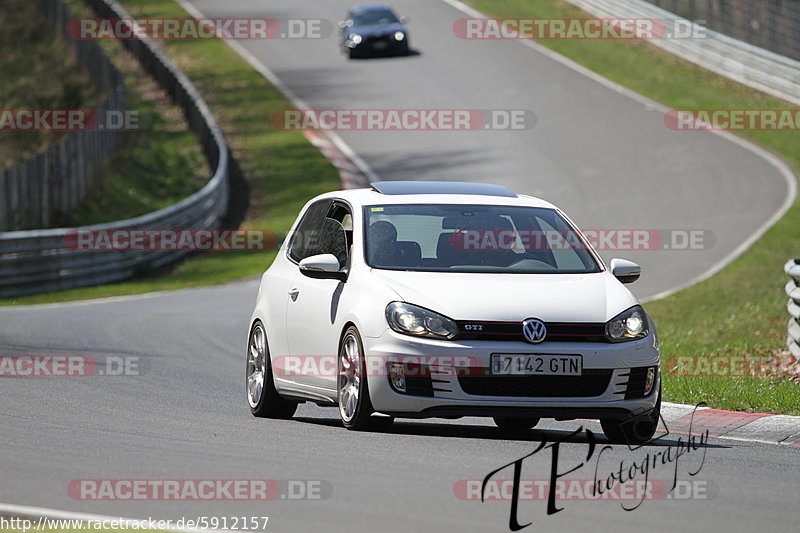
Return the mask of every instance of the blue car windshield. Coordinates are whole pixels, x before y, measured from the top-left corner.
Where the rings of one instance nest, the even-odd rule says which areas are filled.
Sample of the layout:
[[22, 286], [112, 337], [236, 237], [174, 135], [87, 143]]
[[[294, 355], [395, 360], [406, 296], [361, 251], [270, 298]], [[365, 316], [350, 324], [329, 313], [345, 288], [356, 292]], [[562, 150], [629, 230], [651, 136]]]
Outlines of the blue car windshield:
[[371, 26], [398, 23], [399, 21], [393, 12], [389, 10], [373, 10], [353, 15], [353, 25], [357, 27], [362, 26]]
[[518, 206], [446, 204], [396, 204], [365, 207], [365, 254], [367, 263], [372, 267], [382, 269], [419, 271], [556, 274], [600, 272], [601, 268], [587, 242], [555, 209]]

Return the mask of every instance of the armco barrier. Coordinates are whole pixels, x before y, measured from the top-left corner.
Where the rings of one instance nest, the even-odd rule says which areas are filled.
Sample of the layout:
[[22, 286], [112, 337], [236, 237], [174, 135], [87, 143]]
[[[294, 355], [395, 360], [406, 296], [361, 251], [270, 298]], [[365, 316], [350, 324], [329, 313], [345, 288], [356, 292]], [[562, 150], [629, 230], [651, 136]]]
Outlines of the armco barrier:
[[[93, 129], [72, 133], [62, 141], [48, 148], [27, 161], [0, 173], [0, 230], [22, 230], [34, 228], [50, 227], [58, 215], [70, 213], [81, 204], [97, 183], [104, 166], [125, 136], [126, 131]], [[68, 35], [67, 24], [72, 17], [65, 5], [59, 0], [35, 0], [43, 16], [56, 30], [64, 41], [68, 42], [76, 56], [79, 64], [89, 72], [93, 85], [108, 96], [104, 103], [95, 112], [98, 117], [108, 116], [109, 112], [121, 112], [125, 109], [126, 97], [124, 79], [97, 42], [74, 40]]]
[[785, 291], [789, 299], [787, 306], [789, 314], [787, 346], [789, 350], [800, 363], [800, 259], [791, 259], [786, 264], [784, 268], [785, 272], [791, 278], [785, 286]]
[[800, 3], [796, 0], [646, 0], [690, 20], [702, 20], [703, 25], [721, 33], [791, 58], [800, 60]]
[[[72, 228], [6, 232], [0, 234], [0, 298], [100, 284], [125, 279], [141, 271], [151, 269], [178, 260], [188, 252], [182, 251], [81, 251], [69, 249], [66, 245], [66, 238]], [[218, 227], [227, 209], [229, 193], [229, 151], [221, 131], [207, 105], [187, 77], [164, 55], [153, 41], [129, 40], [123, 42], [146, 70], [182, 109], [190, 127], [198, 136], [214, 174], [200, 191], [169, 207], [136, 218], [80, 228], [100, 230], [134, 229], [187, 228], [205, 229]], [[85, 0], [100, 18], [131, 19], [130, 14], [113, 0]]]
[[[702, 26], [703, 38], [665, 39], [654, 39], [649, 42], [667, 51], [716, 73], [800, 106], [800, 62], [709, 29]], [[682, 19], [679, 15], [658, 7], [644, 0], [566, 0], [597, 17], [623, 18]], [[700, 26], [694, 25], [695, 35]]]

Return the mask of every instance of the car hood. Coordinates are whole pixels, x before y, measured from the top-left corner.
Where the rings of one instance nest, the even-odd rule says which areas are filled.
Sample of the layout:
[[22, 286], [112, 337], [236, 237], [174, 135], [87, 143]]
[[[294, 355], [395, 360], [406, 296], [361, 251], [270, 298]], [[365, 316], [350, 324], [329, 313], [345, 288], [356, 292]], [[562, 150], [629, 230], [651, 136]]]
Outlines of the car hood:
[[397, 31], [407, 32], [403, 24], [399, 23], [392, 23], [392, 24], [360, 26], [354, 26], [348, 29], [346, 33], [349, 35], [354, 33], [362, 36], [363, 37], [370, 37], [386, 35], [395, 33]]
[[626, 309], [638, 303], [634, 296], [609, 272], [585, 274], [506, 274], [413, 272], [372, 269], [372, 274], [399, 295], [404, 301], [424, 307], [443, 314], [455, 320], [518, 321], [533, 317], [549, 322], [605, 322]]

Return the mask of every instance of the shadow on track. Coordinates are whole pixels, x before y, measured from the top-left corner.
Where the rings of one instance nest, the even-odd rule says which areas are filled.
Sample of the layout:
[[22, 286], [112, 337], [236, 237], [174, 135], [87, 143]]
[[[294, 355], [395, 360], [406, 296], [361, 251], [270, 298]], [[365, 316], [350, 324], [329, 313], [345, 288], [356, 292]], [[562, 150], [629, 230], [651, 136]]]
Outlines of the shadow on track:
[[[488, 440], [528, 442], [538, 442], [544, 440], [551, 442], [570, 435], [573, 431], [567, 430], [535, 429], [520, 431], [505, 431], [495, 427], [428, 422], [422, 422], [411, 420], [401, 420], [388, 427], [371, 430], [370, 433], [447, 438], [460, 438]], [[330, 427], [341, 431], [345, 431], [338, 419], [328, 418], [294, 417], [294, 421], [304, 423]], [[644, 445], [658, 447], [673, 447], [686, 444], [686, 436], [668, 436], [656, 439]], [[612, 444], [599, 430], [595, 435], [599, 444]], [[570, 441], [576, 443], [588, 443], [587, 438], [583, 434]], [[704, 444], [705, 448], [729, 448], [729, 446], [717, 444]], [[679, 444], [678, 437], [682, 439]]]

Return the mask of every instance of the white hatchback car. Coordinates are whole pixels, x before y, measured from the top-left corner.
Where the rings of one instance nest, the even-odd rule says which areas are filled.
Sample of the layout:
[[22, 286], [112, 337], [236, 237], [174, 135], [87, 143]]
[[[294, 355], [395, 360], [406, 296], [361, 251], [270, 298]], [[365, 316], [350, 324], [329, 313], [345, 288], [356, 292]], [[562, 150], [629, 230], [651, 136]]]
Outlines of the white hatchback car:
[[333, 192], [316, 197], [305, 206], [269, 269], [264, 273], [250, 324], [247, 358], [247, 398], [253, 415], [263, 417], [290, 418], [301, 401], [337, 407], [344, 426], [356, 430], [400, 418], [491, 416], [500, 428], [511, 430], [531, 429], [543, 417], [560, 419], [597, 418], [611, 442], [643, 443], [654, 435], [660, 415], [660, 355], [655, 325], [625, 285], [639, 278], [639, 266], [615, 258], [608, 269], [575, 225], [555, 206], [497, 185], [453, 182], [375, 182], [371, 188]]

